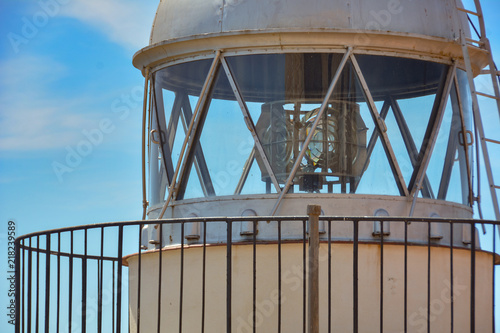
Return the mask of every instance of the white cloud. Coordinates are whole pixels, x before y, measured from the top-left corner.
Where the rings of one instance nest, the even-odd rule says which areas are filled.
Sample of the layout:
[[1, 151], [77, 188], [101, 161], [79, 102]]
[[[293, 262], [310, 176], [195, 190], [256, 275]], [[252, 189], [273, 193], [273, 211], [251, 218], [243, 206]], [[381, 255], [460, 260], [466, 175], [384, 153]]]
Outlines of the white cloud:
[[0, 63], [0, 71], [2, 75], [0, 79], [0, 103], [2, 107], [0, 111], [0, 150], [7, 151], [30, 151], [41, 149], [62, 148], [78, 139], [82, 128], [91, 127], [95, 122], [94, 116], [80, 112], [83, 101], [73, 98], [67, 98], [54, 91], [49, 90], [48, 85], [58, 80], [66, 74], [67, 70], [63, 65], [45, 57], [21, 56]]
[[98, 29], [113, 41], [133, 50], [137, 50], [146, 46], [149, 44], [149, 38], [156, 7], [158, 4], [158, 0], [139, 1], [133, 0], [76, 0], [61, 8], [61, 14], [63, 15], [77, 19]]

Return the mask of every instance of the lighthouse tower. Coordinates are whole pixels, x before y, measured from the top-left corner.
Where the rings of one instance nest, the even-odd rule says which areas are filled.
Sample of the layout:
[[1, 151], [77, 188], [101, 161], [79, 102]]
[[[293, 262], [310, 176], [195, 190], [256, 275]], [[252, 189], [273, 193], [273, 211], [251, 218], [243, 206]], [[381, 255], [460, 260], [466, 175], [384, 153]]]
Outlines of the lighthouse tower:
[[[132, 62], [145, 76], [144, 150], [145, 214], [148, 220], [142, 229], [142, 252], [125, 258], [129, 269], [130, 331], [165, 332], [298, 332], [312, 326], [322, 332], [374, 331], [399, 332], [492, 331], [494, 255], [482, 250], [475, 224], [469, 222], [477, 196], [474, 176], [479, 149], [483, 153], [490, 184], [492, 178], [473, 78], [489, 67], [496, 78], [486, 37], [474, 38], [466, 16], [471, 15], [484, 26], [478, 2], [475, 11], [464, 10], [459, 0], [310, 0], [179, 0], [159, 2], [149, 45], [136, 53]], [[317, 237], [317, 265], [309, 265], [312, 238]], [[315, 270], [318, 289], [307, 287]], [[498, 211], [496, 195], [493, 187], [494, 208]]]

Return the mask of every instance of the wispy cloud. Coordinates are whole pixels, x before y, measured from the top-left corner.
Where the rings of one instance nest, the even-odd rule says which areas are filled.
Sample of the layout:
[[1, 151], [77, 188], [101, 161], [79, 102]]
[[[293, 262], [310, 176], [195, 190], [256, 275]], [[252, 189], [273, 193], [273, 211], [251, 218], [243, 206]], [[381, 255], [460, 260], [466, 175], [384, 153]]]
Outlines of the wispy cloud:
[[75, 112], [79, 107], [82, 101], [73, 98], [61, 96], [58, 92], [50, 89], [50, 85], [65, 75], [67, 70], [63, 65], [45, 57], [23, 56], [0, 62], [0, 71], [2, 75], [0, 79], [0, 103], [2, 107], [0, 113], [0, 150], [9, 151], [15, 150], [20, 151], [43, 149], [60, 148], [77, 139], [81, 129], [92, 124], [95, 120], [91, 115]]
[[75, 0], [68, 5], [63, 7], [60, 14], [77, 19], [98, 29], [109, 37], [113, 41], [133, 50], [137, 50], [148, 45], [150, 33], [156, 7], [159, 1], [157, 0], [138, 1], [134, 0]]

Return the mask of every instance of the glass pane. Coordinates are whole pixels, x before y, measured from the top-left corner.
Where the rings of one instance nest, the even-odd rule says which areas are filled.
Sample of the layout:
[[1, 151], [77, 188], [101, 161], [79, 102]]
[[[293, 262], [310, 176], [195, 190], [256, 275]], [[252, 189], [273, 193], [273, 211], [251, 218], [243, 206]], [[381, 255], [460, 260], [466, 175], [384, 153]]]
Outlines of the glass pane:
[[[401, 171], [406, 184], [409, 184], [413, 171], [413, 167], [411, 159], [411, 155], [415, 153], [412, 149], [410, 141], [412, 141], [411, 134], [404, 140], [402, 133], [408, 135], [405, 131], [405, 124], [401, 123], [405, 119], [397, 118], [395, 115], [394, 109], [391, 107], [385, 120], [387, 128], [387, 134]], [[418, 156], [418, 151], [416, 151], [416, 152]]]
[[[200, 124], [201, 133], [197, 145], [199, 155], [195, 155], [193, 161], [195, 165], [202, 160], [198, 157], [203, 155], [208, 174], [200, 176], [192, 173], [187, 181], [185, 197], [192, 197], [191, 186], [193, 182], [201, 182], [202, 186], [212, 186], [216, 195], [231, 195], [241, 192], [241, 187], [246, 183], [261, 183], [260, 194], [265, 189], [259, 174], [249, 172], [251, 167], [251, 154], [253, 154], [254, 140], [244, 121], [243, 113], [234, 96], [230, 96], [227, 92], [232, 92], [224, 70], [220, 69], [217, 77], [208, 109]], [[252, 186], [246, 186], [248, 190]]]
[[[427, 173], [438, 199], [468, 204], [468, 196], [469, 192], [467, 164], [465, 149], [466, 144], [470, 142], [472, 134], [466, 134], [466, 141], [463, 140], [462, 127], [462, 119], [460, 113], [460, 107], [456, 92], [455, 85], [453, 84], [436, 143], [430, 162]], [[471, 146], [466, 146], [469, 150]], [[471, 152], [468, 152], [470, 157]]]
[[[284, 186], [295, 162], [302, 150], [306, 150], [298, 171], [292, 182], [291, 192], [355, 193], [360, 178], [367, 169], [379, 177], [383, 172], [377, 172], [377, 158], [383, 158], [388, 165], [383, 148], [371, 157], [376, 162], [367, 161], [367, 137], [371, 136], [375, 127], [354, 71], [350, 62], [344, 69], [324, 113], [312, 135], [312, 140], [308, 146], [304, 148], [304, 142], [318, 116], [322, 102], [344, 54], [282, 54], [280, 55], [256, 55], [228, 58], [234, 77], [238, 81], [241, 91], [256, 125], [257, 133], [280, 186]], [[261, 157], [257, 155], [256, 160], [262, 175], [262, 181], [270, 183], [270, 176]], [[365, 186], [360, 190], [369, 193], [377, 193], [376, 189]], [[395, 182], [389, 167], [389, 182]], [[262, 86], [261, 94], [255, 93]], [[377, 107], [382, 107], [382, 103], [377, 102]]]
[[[356, 58], [375, 100], [387, 100], [391, 105], [391, 111], [386, 121], [388, 135], [405, 182], [409, 183], [418, 159], [434, 106], [438, 98], [437, 94], [445, 79], [448, 66], [442, 64], [419, 60], [369, 55], [357, 55]], [[422, 196], [428, 198], [435, 198], [439, 182], [435, 176], [433, 185], [425, 174], [422, 186]]]
[[[368, 130], [368, 134], [367, 155], [365, 160], [364, 171], [361, 177], [357, 179], [353, 193], [364, 194], [401, 195], [398, 188], [383, 146], [381, 140], [379, 132], [375, 126], [371, 112], [366, 102], [359, 103], [361, 116], [366, 122]], [[376, 105], [381, 116], [386, 112], [382, 112], [384, 106], [377, 102]]]
[[[212, 60], [208, 59], [171, 66], [154, 73], [154, 81], [153, 104], [154, 108], [153, 121], [153, 129], [157, 131], [152, 135], [154, 140], [158, 143], [158, 149], [152, 149], [152, 152], [158, 151], [157, 155], [160, 159], [159, 171], [157, 176], [159, 185], [155, 186], [155, 192], [158, 191], [161, 198], [167, 195], [167, 188], [177, 166], [186, 134], [186, 130], [190, 122], [203, 85], [209, 70]], [[150, 163], [151, 175], [155, 175], [155, 165]], [[151, 161], [156, 158], [152, 155]]]

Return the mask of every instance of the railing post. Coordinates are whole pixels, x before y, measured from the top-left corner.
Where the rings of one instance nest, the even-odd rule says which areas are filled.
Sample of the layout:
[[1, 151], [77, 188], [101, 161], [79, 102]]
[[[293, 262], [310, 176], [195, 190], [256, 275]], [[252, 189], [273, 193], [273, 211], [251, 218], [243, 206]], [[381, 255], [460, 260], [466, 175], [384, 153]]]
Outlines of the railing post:
[[319, 333], [319, 216], [321, 213], [321, 206], [317, 205], [308, 205], [307, 209], [307, 213], [309, 217], [309, 241], [308, 284], [308, 333]]

